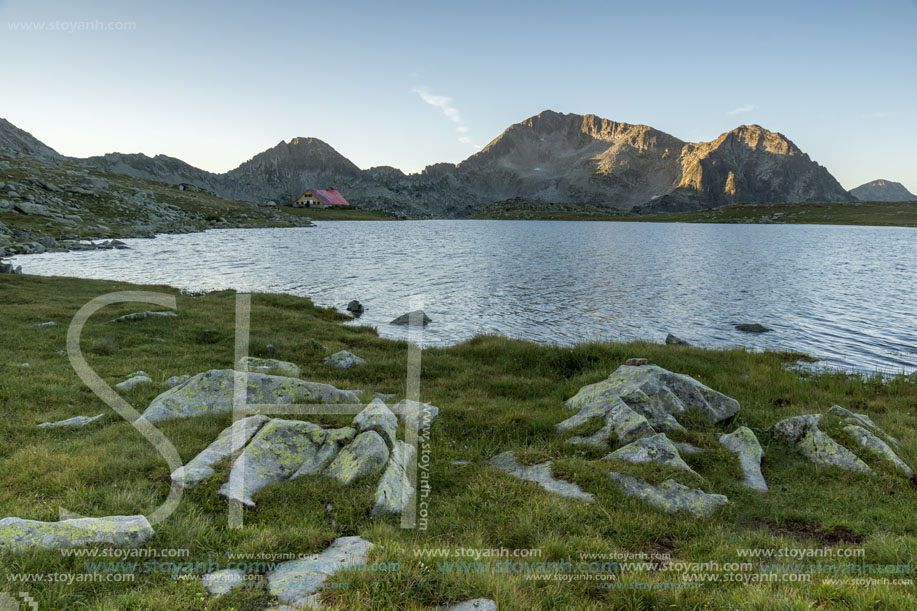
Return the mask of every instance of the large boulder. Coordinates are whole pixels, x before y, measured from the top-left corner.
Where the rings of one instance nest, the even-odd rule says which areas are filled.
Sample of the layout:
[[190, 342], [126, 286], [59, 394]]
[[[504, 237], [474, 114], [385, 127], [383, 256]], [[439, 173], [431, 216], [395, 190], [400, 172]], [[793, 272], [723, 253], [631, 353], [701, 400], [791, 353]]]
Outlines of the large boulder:
[[744, 485], [759, 492], [767, 492], [768, 487], [761, 471], [761, 461], [764, 453], [757, 438], [752, 430], [747, 427], [743, 426], [738, 428], [730, 434], [722, 434], [719, 438], [720, 444], [738, 456], [743, 475], [743, 481]]
[[319, 603], [317, 594], [327, 579], [338, 571], [363, 564], [373, 546], [370, 542], [356, 536], [338, 538], [324, 551], [299, 560], [284, 562], [267, 574], [268, 591], [282, 603], [299, 608], [308, 608]]
[[585, 424], [594, 419], [601, 418], [604, 422], [603, 426], [590, 436], [576, 436], [569, 439], [567, 443], [575, 445], [584, 445], [601, 449], [605, 449], [613, 436], [620, 441], [627, 443], [638, 439], [655, 435], [655, 431], [644, 416], [631, 409], [622, 399], [618, 398], [610, 401], [597, 401], [586, 406], [577, 414], [554, 426], [560, 432], [565, 432]]
[[[234, 370], [212, 370], [197, 375], [157, 396], [143, 414], [148, 421], [153, 422], [176, 418], [188, 418], [207, 414], [231, 412], [233, 408]], [[343, 391], [327, 384], [306, 381], [294, 378], [255, 373], [248, 373], [247, 400], [249, 405], [261, 404], [284, 405], [321, 402], [328, 404], [356, 404], [360, 402], [358, 395], [350, 391]]]
[[626, 495], [644, 500], [651, 505], [669, 513], [684, 511], [696, 517], [709, 517], [722, 506], [728, 503], [727, 497], [717, 494], [709, 494], [697, 489], [689, 488], [670, 479], [658, 485], [654, 485], [635, 477], [620, 473], [611, 472], [609, 476], [613, 483]]
[[342, 449], [325, 471], [326, 475], [337, 479], [341, 484], [348, 485], [361, 476], [379, 472], [389, 460], [390, 452], [385, 440], [375, 431], [369, 431], [358, 434], [351, 443]]
[[223, 430], [216, 440], [185, 465], [175, 470], [171, 475], [172, 480], [187, 488], [193, 487], [214, 473], [213, 466], [218, 462], [225, 459], [242, 450], [259, 429], [270, 419], [265, 415], [254, 415], [236, 421], [229, 427]]
[[255, 504], [252, 498], [257, 491], [270, 484], [288, 479], [296, 473], [304, 463], [315, 460], [324, 445], [326, 433], [322, 428], [312, 423], [295, 420], [272, 419], [261, 428], [233, 464], [228, 482], [221, 487], [219, 493], [231, 500], [250, 506]]
[[604, 460], [620, 460], [634, 464], [653, 463], [694, 473], [690, 466], [682, 459], [677, 448], [663, 432], [651, 437], [639, 439], [605, 456]]
[[536, 483], [546, 490], [564, 497], [590, 502], [595, 501], [595, 496], [582, 490], [577, 484], [554, 478], [552, 471], [553, 461], [548, 461], [532, 466], [524, 465], [516, 461], [512, 450], [498, 455], [491, 459], [490, 464], [497, 469], [505, 472], [514, 477]]
[[408, 478], [408, 471], [412, 466], [416, 456], [416, 451], [414, 447], [398, 439], [393, 447], [390, 459], [376, 489], [375, 500], [372, 510], [372, 515], [376, 517], [387, 514], [400, 513], [416, 492]]
[[739, 402], [702, 384], [689, 376], [671, 372], [655, 365], [630, 366], [622, 365], [605, 380], [581, 388], [577, 394], [565, 403], [568, 408], [580, 411], [584, 415], [579, 419], [586, 421], [599, 417], [604, 418], [619, 400], [644, 417], [655, 431], [683, 431], [684, 427], [675, 419], [678, 415], [692, 413], [711, 423], [721, 422], [735, 415], [740, 409]]
[[0, 520], [0, 552], [9, 551], [18, 552], [42, 549], [61, 549], [99, 543], [119, 546], [136, 547], [155, 533], [146, 518], [142, 515], [71, 519], [57, 522], [44, 522], [10, 517]]
[[871, 469], [858, 457], [848, 449], [838, 443], [818, 427], [823, 419], [820, 415], [804, 415], [785, 419], [775, 424], [771, 430], [775, 438], [794, 443], [802, 455], [817, 463], [837, 467], [845, 470], [863, 473], [872, 473]]
[[396, 416], [385, 404], [381, 399], [373, 399], [353, 420], [352, 425], [358, 432], [375, 431], [382, 436], [389, 448], [392, 448], [397, 438], [398, 420]]

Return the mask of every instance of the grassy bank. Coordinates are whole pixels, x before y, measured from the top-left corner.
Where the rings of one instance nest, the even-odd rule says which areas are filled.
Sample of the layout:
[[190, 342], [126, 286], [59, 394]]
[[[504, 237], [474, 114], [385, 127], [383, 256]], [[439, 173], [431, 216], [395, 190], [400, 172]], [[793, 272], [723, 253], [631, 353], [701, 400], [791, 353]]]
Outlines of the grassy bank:
[[[781, 417], [824, 411], [834, 403], [866, 414], [902, 442], [901, 457], [917, 466], [917, 385], [911, 380], [878, 381], [831, 373], [802, 378], [783, 367], [787, 355], [637, 343], [549, 347], [483, 336], [460, 345], [423, 351], [421, 396], [443, 410], [431, 430], [429, 520], [427, 530], [401, 530], [398, 517], [370, 518], [375, 477], [348, 488], [318, 476], [273, 485], [259, 492], [241, 530], [227, 529], [227, 505], [216, 493], [229, 467], [185, 494], [179, 509], [161, 525], [143, 549], [188, 549], [184, 562], [225, 561], [226, 554], [306, 554], [320, 551], [338, 536], [360, 535], [377, 545], [369, 560], [401, 564], [395, 572], [346, 571], [333, 576], [323, 600], [335, 609], [418, 609], [478, 597], [494, 598], [501, 609], [910, 609], [917, 607], [914, 587], [823, 584], [821, 574], [806, 582], [783, 580], [740, 584], [731, 575], [684, 590], [680, 574], [650, 566], [617, 575], [617, 582], [540, 580], [461, 569], [415, 553], [415, 549], [496, 548], [540, 550], [529, 560], [578, 562], [584, 554], [653, 553], [681, 562], [753, 563], [742, 575], [757, 575], [772, 563], [877, 564], [917, 564], [917, 487], [900, 477], [858, 475], [812, 464], [766, 432]], [[167, 287], [138, 287], [112, 282], [20, 276], [0, 276], [0, 440], [0, 515], [56, 521], [59, 507], [90, 516], [148, 513], [167, 497], [169, 469], [152, 446], [81, 384], [62, 351], [70, 318], [91, 298], [114, 291], [143, 288], [177, 295], [179, 316], [119, 324], [105, 322], [147, 306], [112, 306], [96, 315], [83, 330], [83, 354], [109, 385], [142, 368], [155, 382], [122, 395], [141, 412], [170, 376], [232, 366], [234, 294], [226, 292], [187, 296]], [[669, 477], [730, 497], [730, 504], [707, 521], [665, 514], [618, 492], [606, 478], [613, 465], [596, 460], [605, 454], [568, 446], [552, 426], [570, 415], [562, 403], [584, 385], [599, 381], [633, 355], [691, 376], [741, 401], [742, 409], [728, 425], [704, 426], [681, 438], [710, 451], [684, 458], [704, 479], [652, 468], [639, 470], [648, 479]], [[404, 395], [407, 344], [380, 338], [373, 329], [340, 325], [348, 317], [288, 295], [253, 296], [251, 354], [260, 357], [271, 343], [278, 358], [300, 364], [304, 378], [345, 388]], [[262, 580], [222, 597], [210, 597], [197, 581], [135, 568], [133, 583], [13, 583], [10, 575], [87, 574], [86, 559], [45, 552], [0, 555], [0, 592], [28, 592], [43, 609], [264, 609], [272, 603]], [[552, 457], [555, 475], [575, 482], [598, 497], [592, 504], [565, 499], [492, 469], [484, 461], [508, 449], [530, 463]], [[766, 452], [763, 467], [771, 492], [762, 496], [741, 486], [739, 464], [715, 440], [741, 424], [753, 428]], [[232, 419], [230, 414], [159, 423], [186, 462], [209, 444]], [[863, 558], [770, 559], [741, 557], [741, 549], [864, 549]], [[348, 348], [368, 363], [346, 371], [326, 367], [320, 343], [335, 351]], [[37, 429], [40, 422], [105, 412], [106, 417], [82, 429]], [[37, 330], [31, 326], [48, 320], [58, 325]], [[839, 579], [882, 575], [839, 575]]]
[[893, 226], [917, 227], [917, 203], [911, 202], [896, 203], [877, 202], [873, 203], [829, 204], [741, 204], [690, 212], [643, 215], [614, 214], [598, 208], [569, 205], [558, 205], [560, 209], [544, 209], [536, 210], [510, 207], [492, 207], [473, 218], [503, 220], [540, 220], [648, 222], [806, 224]]

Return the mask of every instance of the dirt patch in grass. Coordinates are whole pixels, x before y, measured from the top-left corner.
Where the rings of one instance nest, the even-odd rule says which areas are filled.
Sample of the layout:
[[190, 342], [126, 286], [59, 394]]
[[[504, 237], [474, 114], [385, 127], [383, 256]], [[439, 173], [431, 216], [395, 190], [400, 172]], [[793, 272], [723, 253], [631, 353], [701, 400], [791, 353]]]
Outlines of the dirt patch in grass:
[[836, 546], [843, 543], [852, 543], [857, 544], [863, 542], [865, 537], [845, 527], [836, 527], [830, 530], [823, 529], [817, 524], [797, 519], [785, 521], [779, 525], [761, 521], [757, 522], [757, 526], [762, 527], [777, 536], [785, 536], [800, 540], [813, 540], [825, 546]]

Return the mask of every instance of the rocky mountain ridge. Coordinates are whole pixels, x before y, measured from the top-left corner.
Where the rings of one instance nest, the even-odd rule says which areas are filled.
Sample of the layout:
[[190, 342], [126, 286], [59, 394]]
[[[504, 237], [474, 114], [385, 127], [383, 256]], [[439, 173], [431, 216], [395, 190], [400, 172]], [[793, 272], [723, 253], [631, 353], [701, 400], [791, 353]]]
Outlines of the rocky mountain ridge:
[[[359, 207], [421, 217], [458, 218], [467, 216], [499, 200], [514, 199], [584, 204], [607, 210], [647, 212], [691, 210], [737, 203], [788, 202], [847, 202], [855, 200], [827, 170], [813, 161], [785, 136], [756, 125], [740, 126], [711, 142], [689, 143], [649, 126], [620, 123], [592, 115], [563, 114], [548, 110], [511, 126], [480, 151], [458, 164], [437, 163], [414, 175], [386, 166], [362, 170], [326, 143], [313, 137], [281, 142], [222, 175], [204, 171], [171, 156], [115, 153], [84, 159], [69, 159], [104, 171], [172, 184], [189, 183], [227, 199], [282, 203], [291, 200], [308, 188], [334, 186]], [[52, 156], [58, 153], [6, 122], [0, 124], [0, 148], [18, 154]]]
[[898, 202], [917, 201], [917, 196], [910, 192], [905, 186], [900, 183], [883, 179], [878, 179], [856, 187], [849, 192], [860, 201], [873, 202]]

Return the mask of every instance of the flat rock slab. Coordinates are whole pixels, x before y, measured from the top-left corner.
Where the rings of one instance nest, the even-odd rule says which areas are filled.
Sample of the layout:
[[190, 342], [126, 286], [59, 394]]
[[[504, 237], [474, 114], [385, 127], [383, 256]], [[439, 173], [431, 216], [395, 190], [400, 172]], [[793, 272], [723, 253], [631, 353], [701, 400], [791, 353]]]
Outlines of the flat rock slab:
[[0, 551], [20, 552], [38, 549], [61, 549], [99, 543], [135, 548], [155, 533], [146, 518], [140, 514], [134, 516], [116, 516], [92, 518], [81, 518], [52, 522], [44, 522], [10, 517], [0, 520]]
[[323, 359], [323, 363], [336, 368], [345, 369], [351, 368], [358, 365], [365, 364], [366, 361], [350, 352], [343, 350]]
[[606, 415], [617, 401], [622, 401], [632, 410], [643, 416], [655, 431], [684, 431], [682, 427], [675, 416], [689, 412], [699, 415], [707, 421], [713, 423], [722, 421], [736, 414], [740, 408], [738, 401], [714, 390], [688, 376], [671, 372], [655, 365], [630, 366], [622, 365], [605, 380], [581, 388], [577, 394], [566, 402], [567, 408], [578, 410], [586, 416], [585, 420]]
[[201, 579], [202, 584], [208, 591], [211, 595], [220, 595], [228, 593], [233, 589], [245, 583], [245, 573], [237, 569], [224, 569], [203, 575]]
[[79, 416], [64, 420], [55, 422], [46, 422], [36, 425], [40, 428], [74, 427], [75, 426], [84, 426], [102, 418], [105, 414], [99, 414], [93, 417]]
[[176, 313], [172, 311], [143, 311], [122, 316], [111, 321], [112, 322], [130, 322], [142, 320], [153, 317], [177, 317]]
[[548, 491], [564, 497], [590, 502], [595, 501], [595, 495], [583, 491], [577, 484], [563, 480], [555, 479], [552, 473], [552, 461], [548, 461], [532, 466], [523, 465], [515, 460], [513, 451], [509, 451], [498, 455], [491, 459], [490, 464], [497, 469], [505, 472], [517, 478], [536, 483]]
[[696, 474], [691, 468], [681, 457], [677, 449], [664, 433], [660, 433], [651, 437], [639, 439], [605, 456], [603, 460], [620, 460], [635, 464], [652, 463], [683, 470]]
[[272, 419], [261, 427], [233, 464], [228, 482], [220, 488], [219, 493], [231, 500], [243, 503], [248, 506], [254, 506], [253, 495], [264, 486], [291, 478], [303, 464], [316, 458], [324, 445], [326, 433], [322, 428], [312, 423], [294, 420]]
[[357, 435], [351, 443], [343, 448], [325, 471], [326, 475], [334, 478], [344, 485], [348, 485], [360, 477], [380, 471], [388, 462], [390, 455], [388, 446], [383, 438], [375, 431], [367, 431]]
[[306, 558], [283, 563], [267, 575], [269, 593], [282, 603], [295, 606], [305, 606], [317, 601], [315, 594], [321, 590], [326, 580], [340, 570], [357, 567], [364, 563], [373, 545], [360, 537], [353, 536], [336, 539], [325, 551]]
[[33, 325], [33, 328], [39, 329], [48, 328], [56, 326], [56, 322], [42, 322], [44, 323], [40, 323]]
[[722, 506], [728, 503], [727, 497], [717, 494], [709, 494], [699, 490], [687, 487], [670, 479], [656, 486], [635, 477], [620, 473], [611, 472], [609, 476], [614, 484], [626, 495], [644, 500], [651, 505], [669, 513], [684, 511], [696, 517], [708, 517], [712, 515]]
[[172, 479], [185, 488], [192, 488], [214, 473], [213, 465], [241, 451], [244, 447], [269, 418], [263, 415], [254, 415], [239, 420], [222, 431], [215, 441], [185, 465], [175, 470], [171, 475]]
[[144, 375], [138, 375], [129, 378], [122, 382], [114, 385], [114, 388], [118, 390], [125, 391], [131, 390], [139, 386], [152, 383], [152, 379]]
[[374, 505], [371, 512], [374, 517], [402, 512], [406, 504], [415, 495], [415, 489], [410, 483], [408, 476], [408, 470], [413, 466], [416, 456], [416, 448], [398, 439], [393, 448], [390, 458], [381, 478], [376, 490]]
[[748, 487], [759, 492], [767, 492], [768, 487], [761, 471], [761, 461], [764, 453], [757, 438], [752, 430], [744, 426], [736, 429], [733, 433], [720, 435], [719, 441], [724, 447], [738, 456], [743, 475], [743, 484]]
[[262, 373], [273, 373], [271, 374], [297, 378], [301, 375], [301, 371], [300, 367], [290, 362], [268, 359], [252, 357], [243, 357], [240, 361], [240, 366], [247, 366], [248, 371]]
[[[181, 384], [164, 392], [154, 399], [142, 415], [151, 423], [168, 419], [194, 417], [207, 414], [231, 412], [233, 408], [234, 370], [212, 370], [194, 376]], [[248, 373], [247, 400], [249, 405], [260, 404], [285, 405], [317, 402], [329, 404], [360, 404], [359, 397], [352, 392], [339, 390], [331, 385], [306, 381], [294, 378], [256, 373]]]

